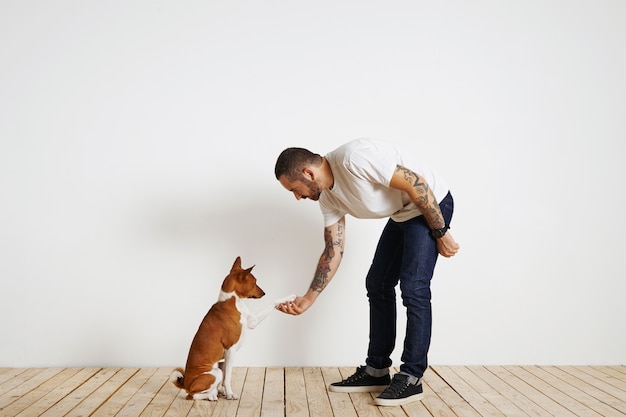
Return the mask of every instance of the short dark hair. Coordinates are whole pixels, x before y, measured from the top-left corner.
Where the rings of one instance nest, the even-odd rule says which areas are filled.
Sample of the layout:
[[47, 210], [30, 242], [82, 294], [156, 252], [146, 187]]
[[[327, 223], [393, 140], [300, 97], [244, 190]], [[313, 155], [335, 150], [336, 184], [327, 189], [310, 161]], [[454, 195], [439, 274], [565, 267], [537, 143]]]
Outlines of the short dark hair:
[[305, 167], [311, 165], [318, 166], [322, 163], [322, 159], [321, 155], [312, 152], [304, 148], [290, 147], [281, 152], [276, 162], [275, 169], [276, 180], [285, 174], [290, 181], [295, 181]]

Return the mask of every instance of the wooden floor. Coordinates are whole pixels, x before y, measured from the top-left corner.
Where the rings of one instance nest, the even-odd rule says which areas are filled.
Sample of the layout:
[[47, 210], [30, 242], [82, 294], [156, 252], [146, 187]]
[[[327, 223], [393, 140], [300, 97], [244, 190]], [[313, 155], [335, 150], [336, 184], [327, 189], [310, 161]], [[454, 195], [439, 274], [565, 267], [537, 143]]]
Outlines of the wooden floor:
[[626, 366], [595, 367], [516, 366], [464, 367], [432, 366], [424, 377], [425, 397], [423, 401], [400, 407], [375, 407], [372, 394], [343, 394], [328, 392], [327, 385], [353, 373], [353, 368], [235, 368], [233, 389], [240, 394], [240, 400], [232, 401], [221, 398], [216, 402], [185, 400], [183, 394], [168, 381], [171, 368], [104, 368], [28, 369], [0, 368], [0, 416], [14, 417], [31, 416], [147, 416], [153, 417], [170, 416], [180, 417], [187, 416], [264, 416], [330, 417], [349, 416], [571, 416], [626, 416]]

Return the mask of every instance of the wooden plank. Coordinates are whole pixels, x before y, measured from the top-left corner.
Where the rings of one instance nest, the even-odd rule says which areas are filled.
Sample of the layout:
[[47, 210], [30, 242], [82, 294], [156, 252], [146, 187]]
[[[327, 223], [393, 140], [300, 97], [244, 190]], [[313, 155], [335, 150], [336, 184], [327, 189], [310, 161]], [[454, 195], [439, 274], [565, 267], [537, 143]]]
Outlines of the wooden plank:
[[622, 365], [620, 366], [613, 366], [609, 367], [615, 372], [618, 372], [623, 375], [619, 378], [626, 378], [626, 366]]
[[480, 417], [480, 415], [469, 403], [454, 390], [435, 372], [429, 369], [426, 375], [430, 387], [452, 410], [458, 417]]
[[575, 415], [570, 411], [530, 384], [522, 377], [515, 375], [516, 367], [510, 366], [497, 366], [488, 368], [495, 373], [495, 374], [521, 393], [545, 410], [550, 416], [574, 417]]
[[558, 369], [555, 367], [543, 367], [529, 367], [529, 371], [546, 382], [579, 402], [590, 410], [601, 416], [607, 416], [613, 414], [616, 410], [612, 408], [570, 383], [574, 378], [566, 373], [559, 373], [566, 376], [560, 379]]
[[548, 378], [550, 382], [543, 379], [536, 375], [533, 371], [537, 371], [536, 367], [528, 366], [524, 366], [520, 367], [514, 367], [516, 375], [523, 379], [529, 384], [549, 397], [576, 415], [582, 417], [603, 417], [594, 411], [589, 409], [577, 400], [558, 389], [555, 385], [563, 387], [560, 385], [556, 379]]
[[378, 407], [374, 405], [371, 393], [350, 393], [349, 395], [351, 399], [353, 405], [356, 412], [359, 417], [379, 417], [382, 415]]
[[604, 373], [618, 380], [622, 383], [626, 383], [626, 373], [620, 368], [624, 368], [622, 367], [610, 366], [593, 366], [592, 368]]
[[510, 410], [514, 413], [506, 414], [494, 406], [486, 397], [485, 392], [488, 394], [493, 393], [492, 389], [473, 374], [461, 367], [437, 366], [430, 368], [436, 373], [478, 412], [481, 416], [502, 417], [506, 417], [523, 416], [524, 414], [519, 408], [511, 404]]
[[192, 403], [192, 406], [187, 415], [189, 417], [209, 417], [213, 415], [214, 411], [217, 406], [217, 401], [201, 400], [186, 400]]
[[217, 401], [211, 401], [202, 399], [204, 400], [186, 400], [192, 402], [192, 406], [187, 415], [189, 417], [208, 417], [212, 416], [217, 405]]
[[54, 405], [41, 415], [41, 417], [55, 417], [62, 416], [68, 413], [95, 390], [119, 371], [119, 368], [108, 368], [104, 369], [101, 369], [94, 375], [90, 377], [77, 388]]
[[309, 417], [309, 415], [303, 368], [296, 368], [293, 367], [285, 369], [285, 417]]
[[271, 367], [266, 369], [264, 387], [261, 410], [261, 417], [284, 417], [285, 413], [285, 402], [284, 404], [285, 393], [284, 368], [279, 368]]
[[142, 368], [129, 379], [110, 397], [101, 405], [91, 417], [111, 417], [117, 415], [124, 407], [128, 402], [147, 381], [154, 373], [157, 369], [149, 368]]
[[506, 379], [511, 375], [508, 373], [503, 373], [505, 379], [500, 378], [497, 374], [495, 367], [471, 366], [466, 368], [484, 381], [501, 395], [506, 398], [528, 415], [532, 417], [542, 417], [551, 416], [548, 412], [506, 382]]
[[626, 368], [622, 366], [561, 367], [553, 366], [435, 366], [428, 369], [424, 382], [425, 400], [400, 407], [375, 407], [373, 400], [377, 393], [345, 394], [327, 392], [327, 386], [352, 374], [355, 368], [234, 368], [233, 373], [233, 390], [241, 396], [241, 401], [230, 401], [221, 397], [217, 402], [184, 400], [185, 394], [168, 381], [171, 369], [96, 369], [23, 369], [1, 368], [0, 370], [0, 417], [84, 417], [88, 416], [151, 417], [294, 417], [317, 416], [354, 417], [358, 416], [379, 417], [465, 417], [527, 417], [576, 415], [590, 417], [626, 415]]
[[186, 400], [183, 396], [177, 395], [174, 399], [165, 413], [163, 417], [183, 417], [188, 415], [193, 405], [193, 400]]
[[153, 399], [155, 395], [164, 385], [168, 378], [172, 368], [159, 368], [157, 369], [150, 369], [152, 373], [144, 384], [138, 385], [138, 389], [128, 400], [116, 415], [128, 417], [138, 417]]
[[[374, 405], [380, 413], [382, 417], [407, 417], [407, 411], [401, 406], [378, 406]], [[374, 400], [380, 393], [378, 393], [370, 393], [372, 404]], [[420, 401], [412, 403], [415, 404], [419, 404], [422, 402]], [[409, 413], [408, 415], [413, 417], [415, 415]]]
[[[341, 393], [326, 391], [335, 417], [357, 417], [357, 414], [351, 400], [350, 396], [345, 393]], [[327, 387], [332, 383], [340, 381], [343, 379], [339, 369], [334, 367], [330, 368], [322, 368], [322, 378], [323, 376], [325, 386]]]
[[614, 388], [593, 377], [570, 366], [560, 367], [550, 368], [550, 372], [553, 373], [561, 378], [602, 402], [626, 415], [626, 403], [607, 391], [613, 391]]
[[[21, 412], [43, 397], [77, 373], [79, 369], [71, 368], [67, 368], [55, 373], [51, 378], [48, 378], [44, 381], [39, 380], [32, 384], [34, 378], [23, 384], [17, 388], [21, 388], [28, 384], [31, 389], [27, 392], [23, 392], [16, 400], [11, 402], [8, 406], [2, 408], [0, 412], [1, 417], [7, 416], [14, 417]], [[40, 375], [45, 374], [45, 370], [44, 372]]]
[[424, 398], [422, 402], [427, 410], [434, 416], [439, 417], [458, 417], [447, 404], [437, 395], [435, 390], [431, 388], [428, 382], [427, 378], [422, 379], [423, 389], [425, 393]]
[[[14, 373], [10, 374], [7, 374], [7, 379], [0, 382], [0, 400], [1, 402], [3, 397], [9, 392], [33, 377], [39, 373], [43, 372], [45, 369], [16, 369]], [[0, 402], [0, 408], [3, 404]]]
[[156, 370], [152, 368], [142, 368], [115, 391], [92, 415], [92, 417], [111, 417], [117, 415], [124, 407], [128, 402], [150, 378]]
[[141, 413], [139, 417], [163, 417], [168, 410], [178, 394], [180, 390], [169, 381], [169, 376], [171, 373], [171, 368], [167, 368], [162, 376], [164, 383], [160, 389], [153, 396], [150, 402]]
[[[26, 368], [3, 368], [3, 372], [0, 375], [0, 396], [3, 391], [1, 387], [4, 384], [8, 382], [9, 386], [13, 383], [19, 375], [29, 370]], [[6, 387], [5, 389], [4, 391], [6, 391]]]
[[194, 402], [193, 400], [186, 400], [186, 391], [176, 388], [170, 381], [169, 385], [174, 388], [175, 392], [173, 401], [172, 401], [164, 415], [164, 417], [183, 417], [188, 416], [190, 411], [193, 406]]
[[[228, 400], [224, 397], [220, 397], [213, 412], [213, 415], [219, 417], [236, 417], [240, 403], [240, 399], [234, 400]], [[232, 373], [232, 379], [231, 386], [235, 394], [239, 397], [241, 397], [244, 383], [248, 369], [244, 367], [234, 367]]]
[[[378, 407], [374, 405], [371, 393], [351, 393], [348, 394], [350, 398], [357, 416], [362, 417], [379, 417], [382, 415]], [[354, 374], [356, 367], [340, 367], [339, 371], [341, 375], [337, 380], [338, 381], [343, 380]]]
[[103, 405], [116, 391], [134, 375], [139, 371], [135, 368], [123, 368], [117, 372], [83, 400], [68, 413], [63, 417], [78, 417], [91, 416], [93, 412]]
[[483, 398], [491, 404], [502, 414], [507, 417], [526, 417], [529, 415], [526, 413], [513, 402], [487, 383], [472, 371], [466, 367], [461, 367], [458, 366], [450, 368], [470, 386], [476, 390]]
[[[65, 381], [57, 385], [56, 386], [57, 381], [54, 381], [54, 389], [18, 414], [14, 417], [40, 416], [46, 413], [52, 407], [67, 398], [69, 394], [82, 385], [85, 381], [89, 379], [101, 369], [98, 368], [84, 368], [86, 369], [75, 370], [75, 374]], [[58, 406], [55, 410], [59, 410]]]
[[39, 369], [30, 369], [20, 374], [13, 379], [6, 382], [0, 386], [0, 409], [4, 408], [18, 399], [27, 393], [62, 371], [60, 368], [43, 368]]
[[[431, 417], [432, 415], [426, 407], [422, 399], [422, 401], [410, 403], [402, 406], [402, 408], [407, 416], [412, 417]], [[429, 394], [425, 394], [425, 396]]]
[[626, 378], [617, 378], [599, 370], [593, 367], [584, 367], [578, 366], [574, 367], [577, 371], [585, 373], [591, 376], [600, 381], [602, 381], [602, 385], [606, 391], [610, 394], [623, 401], [626, 402]]
[[[261, 401], [262, 402], [265, 368], [256, 368], [234, 367], [232, 371], [232, 376], [231, 387], [233, 391], [240, 399], [230, 400], [220, 395], [217, 401], [199, 400], [183, 400], [193, 404], [187, 415], [189, 417], [201, 417], [216, 416], [221, 417], [234, 416], [260, 416]], [[180, 399], [186, 395], [182, 390], [178, 398], [176, 398], [166, 416], [175, 416], [186, 415], [180, 412], [178, 414], [173, 412], [174, 408], [184, 407]]]
[[265, 378], [265, 368], [251, 367], [248, 370], [241, 397], [238, 410], [237, 417], [259, 417], [262, 404], [263, 385]]
[[308, 367], [304, 369], [304, 376], [307, 395], [307, 399], [310, 416], [314, 417], [318, 416], [323, 417], [327, 417], [332, 415], [332, 409], [320, 368]]

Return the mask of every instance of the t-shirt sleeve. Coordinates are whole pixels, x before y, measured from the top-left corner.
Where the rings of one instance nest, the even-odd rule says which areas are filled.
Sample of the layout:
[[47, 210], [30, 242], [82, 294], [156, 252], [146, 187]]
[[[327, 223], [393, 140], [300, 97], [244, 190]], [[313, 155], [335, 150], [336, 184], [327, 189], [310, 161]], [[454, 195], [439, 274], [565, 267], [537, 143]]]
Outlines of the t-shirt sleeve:
[[327, 204], [326, 203], [324, 198], [321, 198], [319, 202], [319, 206], [321, 210], [323, 216], [324, 222], [324, 227], [332, 225], [336, 223], [343, 217], [348, 213], [336, 207], [332, 207]]
[[347, 169], [351, 171], [354, 175], [368, 181], [388, 187], [397, 165], [401, 163], [399, 156], [395, 150], [389, 146], [369, 144], [369, 146], [360, 148], [352, 152], [348, 161]]

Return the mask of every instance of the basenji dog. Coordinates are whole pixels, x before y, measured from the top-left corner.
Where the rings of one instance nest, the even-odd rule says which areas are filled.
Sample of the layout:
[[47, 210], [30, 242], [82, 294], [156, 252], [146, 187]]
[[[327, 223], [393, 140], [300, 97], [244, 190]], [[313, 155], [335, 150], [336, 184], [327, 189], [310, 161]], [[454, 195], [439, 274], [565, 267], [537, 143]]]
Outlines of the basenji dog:
[[231, 378], [234, 354], [243, 343], [247, 329], [253, 329], [267, 317], [281, 303], [295, 300], [295, 295], [276, 300], [257, 315], [251, 315], [242, 300], [249, 298], [261, 298], [266, 294], [257, 284], [257, 280], [251, 272], [254, 266], [247, 269], [241, 268], [241, 258], [237, 257], [229, 273], [223, 281], [218, 300], [210, 309], [202, 321], [193, 340], [189, 351], [185, 369], [177, 368], [172, 372], [170, 379], [175, 386], [187, 392], [187, 399], [216, 401], [219, 393], [229, 399], [238, 399], [231, 387]]

